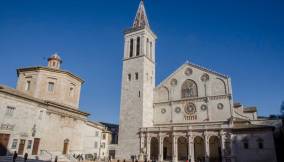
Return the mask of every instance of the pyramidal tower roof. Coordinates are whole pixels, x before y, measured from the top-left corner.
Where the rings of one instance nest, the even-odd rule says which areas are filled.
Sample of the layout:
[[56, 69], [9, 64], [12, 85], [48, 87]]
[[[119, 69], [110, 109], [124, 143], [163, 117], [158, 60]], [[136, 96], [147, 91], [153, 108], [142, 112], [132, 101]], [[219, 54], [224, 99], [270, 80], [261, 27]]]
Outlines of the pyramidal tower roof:
[[144, 0], [141, 0], [141, 1], [138, 8], [135, 18], [132, 28], [137, 28], [146, 27], [146, 26], [150, 28], [150, 27], [147, 16], [144, 4]]

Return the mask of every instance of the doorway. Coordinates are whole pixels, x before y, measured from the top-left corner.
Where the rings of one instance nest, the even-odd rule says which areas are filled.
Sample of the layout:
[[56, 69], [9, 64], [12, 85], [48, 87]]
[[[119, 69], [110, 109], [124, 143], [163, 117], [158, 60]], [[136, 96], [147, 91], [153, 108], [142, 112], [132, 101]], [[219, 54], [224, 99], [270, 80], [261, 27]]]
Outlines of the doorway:
[[65, 139], [64, 142], [63, 150], [63, 154], [66, 155], [68, 151], [69, 143], [69, 139]]
[[18, 151], [18, 155], [23, 155], [25, 146], [25, 140], [23, 139], [21, 139], [19, 145]]
[[34, 138], [34, 142], [32, 151], [32, 155], [37, 155], [38, 154], [38, 150], [40, 142], [40, 138]]
[[7, 153], [7, 147], [9, 142], [10, 134], [0, 134], [0, 156], [5, 156]]

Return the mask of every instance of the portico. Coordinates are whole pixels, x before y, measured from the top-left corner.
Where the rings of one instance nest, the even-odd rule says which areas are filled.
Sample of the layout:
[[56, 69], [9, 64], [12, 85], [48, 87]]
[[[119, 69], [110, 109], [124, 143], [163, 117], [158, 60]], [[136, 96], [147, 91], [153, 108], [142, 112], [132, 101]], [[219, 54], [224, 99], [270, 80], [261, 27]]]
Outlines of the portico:
[[144, 128], [140, 129], [141, 152], [147, 160], [170, 161], [175, 162], [188, 160], [191, 162], [215, 162], [228, 161], [233, 162], [233, 160], [230, 129], [224, 125], [204, 125], [182, 126], [160, 127]]

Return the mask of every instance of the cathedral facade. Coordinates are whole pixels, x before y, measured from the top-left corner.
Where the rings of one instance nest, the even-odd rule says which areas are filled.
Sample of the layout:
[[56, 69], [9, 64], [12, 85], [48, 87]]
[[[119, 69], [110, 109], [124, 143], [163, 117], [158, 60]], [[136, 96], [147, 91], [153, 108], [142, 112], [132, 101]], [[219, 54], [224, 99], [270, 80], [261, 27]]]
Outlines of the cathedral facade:
[[267, 120], [258, 119], [256, 107], [246, 107], [238, 103], [234, 103], [231, 79], [227, 76], [190, 62], [186, 62], [159, 84], [155, 86], [155, 42], [157, 37], [151, 29], [146, 13], [143, 0], [141, 1], [133, 24], [131, 28], [126, 30], [124, 34], [125, 43], [124, 48], [121, 95], [119, 140], [118, 143], [118, 157], [121, 159], [137, 158], [142, 159], [175, 162], [189, 160], [192, 162], [221, 162], [252, 162], [256, 161], [261, 162], [276, 162], [276, 159], [273, 136], [273, 128]]

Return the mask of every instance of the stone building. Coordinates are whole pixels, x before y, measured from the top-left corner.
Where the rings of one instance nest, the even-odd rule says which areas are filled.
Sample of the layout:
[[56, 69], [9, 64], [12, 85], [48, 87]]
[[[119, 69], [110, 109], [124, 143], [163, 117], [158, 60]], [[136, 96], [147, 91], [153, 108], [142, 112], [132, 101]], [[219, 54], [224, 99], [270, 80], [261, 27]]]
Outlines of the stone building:
[[160, 83], [156, 87], [155, 82], [155, 42], [157, 37], [152, 30], [148, 21], [143, 1], [141, 1], [132, 27], [124, 32], [124, 49], [122, 78], [119, 133], [118, 148], [119, 149], [118, 158], [123, 159], [129, 159], [133, 157], [162, 161], [184, 161], [188, 159], [192, 162], [197, 162], [201, 161], [212, 162], [252, 162], [257, 161], [259, 162], [276, 161], [273, 135], [273, 128], [268, 120], [258, 119], [256, 107], [246, 107], [238, 103], [234, 103], [231, 79], [227, 76], [187, 61]]
[[48, 67], [41, 66], [35, 67], [21, 68], [17, 70], [18, 78], [16, 89], [1, 85], [0, 88], [0, 156], [7, 155], [17, 151], [20, 156], [26, 153], [40, 159], [47, 160], [57, 156], [61, 159], [67, 161], [71, 159], [73, 154], [91, 155], [92, 157], [103, 158], [107, 155], [107, 142], [101, 147], [104, 136], [111, 134], [104, 125], [94, 122], [88, 120], [89, 114], [80, 110], [79, 105], [81, 87], [84, 81], [77, 76], [67, 71], [60, 69], [62, 61], [58, 55], [54, 54], [48, 60]]

